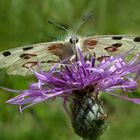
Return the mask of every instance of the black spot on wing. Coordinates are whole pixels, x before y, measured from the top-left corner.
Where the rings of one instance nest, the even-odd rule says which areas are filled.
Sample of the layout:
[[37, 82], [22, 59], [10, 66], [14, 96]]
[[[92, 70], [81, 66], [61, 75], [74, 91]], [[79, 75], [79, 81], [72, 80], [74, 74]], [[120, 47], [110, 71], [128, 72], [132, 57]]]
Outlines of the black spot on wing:
[[23, 50], [24, 51], [28, 50], [33, 49], [33, 46], [28, 46], [30, 47], [24, 47]]
[[25, 53], [23, 55], [22, 53], [19, 57], [23, 59], [29, 59], [38, 55], [35, 54]]
[[135, 37], [134, 40], [136, 42], [140, 42], [140, 37]]
[[122, 46], [122, 43], [116, 43], [111, 45], [113, 46], [111, 47], [116, 47], [117, 48]]
[[7, 57], [7, 56], [11, 55], [11, 52], [9, 51], [5, 51], [4, 53], [3, 51], [3, 56]]
[[112, 39], [115, 40], [120, 40], [124, 37], [120, 36], [113, 36]]

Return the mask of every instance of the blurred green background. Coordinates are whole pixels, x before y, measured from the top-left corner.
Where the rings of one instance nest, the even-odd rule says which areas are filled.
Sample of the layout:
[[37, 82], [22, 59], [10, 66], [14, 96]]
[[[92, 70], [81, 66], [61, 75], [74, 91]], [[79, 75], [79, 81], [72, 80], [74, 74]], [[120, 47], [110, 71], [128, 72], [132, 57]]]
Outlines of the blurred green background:
[[[140, 0], [68, 0], [0, 0], [0, 50], [17, 47], [20, 46], [30, 44], [55, 40], [64, 39], [67, 34], [67, 32], [61, 30], [47, 23], [49, 18], [57, 23], [71, 30], [75, 31], [81, 20], [92, 10], [94, 15], [91, 20], [82, 27], [78, 34], [82, 36], [87, 36], [99, 34], [140, 34]], [[61, 98], [56, 100], [38, 104], [24, 111], [23, 114], [20, 114], [17, 107], [6, 104], [4, 102], [15, 94], [13, 94], [0, 90], [0, 140], [64, 140], [82, 140], [73, 132], [68, 115], [64, 111]], [[106, 132], [102, 135], [101, 140], [140, 140], [140, 106], [135, 104], [120, 100], [105, 94], [104, 98], [108, 103], [110, 112], [109, 119], [109, 126]], [[19, 89], [26, 89], [29, 83], [36, 80], [31, 77], [9, 76], [2, 70], [0, 72], [0, 85], [10, 88]]]

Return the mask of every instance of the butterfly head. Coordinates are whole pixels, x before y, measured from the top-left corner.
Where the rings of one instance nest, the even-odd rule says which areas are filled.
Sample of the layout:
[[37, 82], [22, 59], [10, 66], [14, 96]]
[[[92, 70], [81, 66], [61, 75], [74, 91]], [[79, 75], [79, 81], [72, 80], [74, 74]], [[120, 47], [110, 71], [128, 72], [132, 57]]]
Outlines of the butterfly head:
[[69, 40], [70, 44], [73, 44], [74, 45], [78, 43], [79, 39], [77, 36], [71, 36]]
[[75, 55], [76, 53], [77, 55], [77, 49], [79, 45], [78, 46], [79, 38], [76, 36], [72, 35], [69, 39], [70, 40], [68, 40], [71, 47], [70, 47]]

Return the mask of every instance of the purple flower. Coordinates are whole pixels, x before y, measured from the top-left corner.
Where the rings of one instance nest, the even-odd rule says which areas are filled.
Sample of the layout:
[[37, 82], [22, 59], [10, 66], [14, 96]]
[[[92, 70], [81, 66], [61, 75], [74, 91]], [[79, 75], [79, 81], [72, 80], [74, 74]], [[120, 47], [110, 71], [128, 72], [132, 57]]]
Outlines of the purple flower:
[[[137, 80], [139, 76], [140, 68], [140, 61], [138, 61], [138, 55], [137, 55], [127, 63], [125, 60], [126, 56], [130, 53], [130, 51], [122, 55], [113, 56], [108, 58], [109, 59], [104, 60], [99, 63], [95, 56], [91, 58], [85, 60], [85, 58], [80, 50], [79, 50], [78, 54], [79, 56], [77, 60], [72, 60], [74, 61], [66, 65], [66, 60], [57, 64], [51, 68], [48, 72], [44, 72], [40, 67], [40, 72], [32, 71], [39, 82], [30, 84], [29, 89], [21, 91], [19, 95], [7, 101], [7, 103], [12, 104], [18, 104], [21, 108], [24, 104], [24, 106], [21, 111], [28, 107], [37, 103], [45, 101], [48, 99], [56, 97], [60, 97], [64, 98], [64, 102], [68, 101], [74, 94], [88, 94], [88, 91], [92, 92], [93, 96], [97, 96], [101, 92], [110, 94], [114, 96], [122, 98], [135, 103], [140, 104], [140, 99], [136, 98], [131, 98], [127, 95], [119, 94], [121, 93], [125, 93], [120, 91], [121, 90], [127, 92], [131, 92], [137, 89]], [[119, 89], [119, 93], [118, 92], [117, 88]]]

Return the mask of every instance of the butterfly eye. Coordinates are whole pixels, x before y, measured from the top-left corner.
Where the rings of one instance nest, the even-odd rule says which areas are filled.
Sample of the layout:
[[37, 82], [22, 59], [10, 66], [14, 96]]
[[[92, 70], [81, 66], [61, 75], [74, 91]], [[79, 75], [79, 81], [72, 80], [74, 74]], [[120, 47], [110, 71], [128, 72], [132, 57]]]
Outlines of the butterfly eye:
[[71, 44], [73, 43], [73, 39], [71, 37], [70, 40], [69, 40]]
[[76, 39], [76, 43], [78, 43], [79, 39], [77, 37]]

